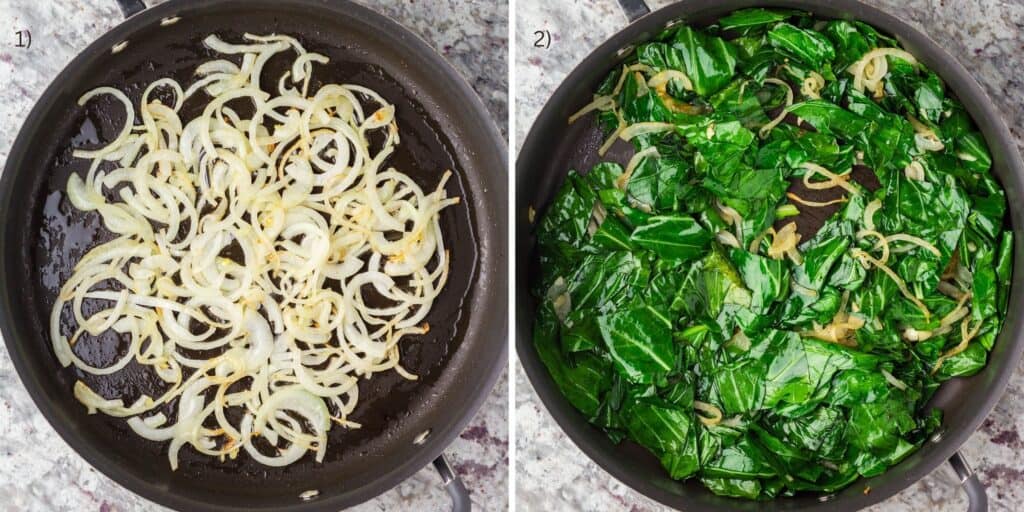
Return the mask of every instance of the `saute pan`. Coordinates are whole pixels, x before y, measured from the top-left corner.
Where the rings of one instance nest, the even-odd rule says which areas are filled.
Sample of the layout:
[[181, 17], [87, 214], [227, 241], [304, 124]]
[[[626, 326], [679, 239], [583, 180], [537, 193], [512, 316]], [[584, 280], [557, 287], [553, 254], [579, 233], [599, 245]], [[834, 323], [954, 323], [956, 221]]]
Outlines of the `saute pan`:
[[[970, 510], [986, 510], [986, 490], [957, 451], [982, 422], [1001, 396], [1024, 350], [1021, 310], [1024, 293], [1024, 235], [1024, 163], [998, 111], [968, 71], [928, 37], [894, 17], [855, 0], [684, 0], [651, 13], [642, 0], [619, 0], [632, 23], [592, 52], [562, 83], [539, 114], [518, 156], [516, 172], [517, 202], [515, 206], [517, 250], [516, 303], [517, 354], [539, 396], [562, 429], [590, 457], [614, 477], [661, 503], [690, 511], [759, 510], [810, 510], [853, 511], [882, 501], [924, 477], [942, 463], [950, 461], [970, 497]], [[765, 502], [744, 501], [716, 496], [696, 481], [672, 481], [654, 456], [631, 441], [616, 445], [582, 416], [560, 393], [532, 345], [532, 324], [536, 306], [528, 290], [537, 266], [535, 247], [527, 212], [532, 207], [541, 215], [570, 169], [589, 170], [598, 160], [596, 150], [604, 139], [593, 120], [566, 125], [567, 118], [587, 102], [600, 81], [636, 46], [676, 23], [707, 24], [736, 9], [758, 6], [797, 8], [825, 18], [859, 19], [897, 38], [915, 56], [941, 77], [962, 102], [984, 135], [994, 158], [994, 172], [1008, 193], [1011, 225], [1015, 234], [1014, 275], [1008, 316], [985, 368], [975, 376], [951, 380], [942, 385], [931, 403], [945, 412], [941, 428], [922, 448], [880, 476], [859, 481], [835, 494], [807, 494]], [[633, 151], [628, 146], [609, 152], [609, 157], [624, 163]]]
[[[362, 502], [396, 485], [434, 459], [458, 510], [468, 510], [470, 498], [439, 455], [468, 422], [489, 393], [506, 360], [506, 257], [505, 144], [480, 100], [450, 66], [425, 43], [390, 19], [348, 1], [296, 0], [214, 0], [203, 2], [171, 1], [146, 10], [139, 0], [120, 0], [128, 20], [100, 38], [74, 59], [37, 101], [12, 148], [0, 184], [0, 328], [20, 378], [44, 415], [66, 442], [95, 467], [130, 490], [161, 504], [187, 511], [337, 510]], [[123, 420], [89, 414], [71, 393], [73, 383], [81, 377], [101, 393], [146, 389], [146, 378], [129, 372], [117, 380], [96, 381], [57, 364], [45, 326], [58, 288], [86, 249], [111, 238], [95, 215], [74, 211], [63, 192], [70, 173], [84, 171], [83, 162], [69, 156], [73, 147], [95, 147], [111, 139], [124, 121], [123, 107], [100, 101], [78, 108], [77, 97], [98, 85], [125, 89], [137, 105], [142, 86], [164, 75], [189, 84], [192, 69], [212, 56], [201, 41], [212, 32], [232, 42], [246, 32], [296, 35], [307, 49], [328, 55], [331, 64], [317, 67], [313, 77], [323, 82], [354, 83], [373, 88], [396, 106], [402, 142], [389, 162], [431, 189], [446, 169], [455, 171], [447, 193], [463, 197], [460, 205], [444, 210], [441, 221], [455, 270], [426, 320], [432, 327], [429, 334], [402, 342], [401, 364], [420, 379], [410, 382], [389, 371], [360, 382], [360, 403], [351, 418], [364, 426], [359, 429], [332, 428], [325, 462], [317, 463], [309, 456], [286, 468], [267, 468], [244, 456], [222, 462], [191, 452], [182, 454], [180, 468], [170, 471], [165, 445], [146, 441], [130, 432]], [[271, 61], [265, 76], [280, 76], [285, 64]], [[189, 120], [202, 107], [185, 105], [182, 119]], [[86, 360], [107, 358], [99, 350], [81, 354]]]

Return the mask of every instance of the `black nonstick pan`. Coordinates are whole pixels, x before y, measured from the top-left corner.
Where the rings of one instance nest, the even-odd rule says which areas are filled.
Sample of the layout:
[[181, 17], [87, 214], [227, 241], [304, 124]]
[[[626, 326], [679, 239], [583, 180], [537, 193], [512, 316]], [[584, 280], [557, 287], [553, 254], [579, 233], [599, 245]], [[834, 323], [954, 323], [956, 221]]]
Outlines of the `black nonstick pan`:
[[[0, 182], [0, 326], [18, 374], [41, 411], [67, 443], [99, 470], [131, 490], [158, 503], [182, 510], [337, 510], [362, 502], [392, 487], [435, 459], [457, 510], [469, 510], [467, 491], [439, 456], [472, 417], [491, 390], [506, 361], [506, 145], [481, 102], [458, 74], [424, 42], [388, 18], [348, 1], [296, 0], [214, 0], [202, 2], [171, 1], [146, 10], [139, 1], [121, 0], [128, 20], [98, 39], [68, 65], [43, 94], [21, 128]], [[331, 428], [326, 459], [318, 464], [310, 455], [285, 468], [267, 468], [244, 456], [222, 462], [184, 451], [178, 471], [170, 471], [164, 444], [145, 441], [131, 432], [122, 420], [87, 413], [71, 394], [73, 382], [81, 377], [99, 392], [146, 389], [147, 379], [130, 371], [117, 379], [94, 380], [58, 365], [45, 326], [58, 288], [86, 249], [111, 238], [94, 215], [74, 211], [64, 193], [69, 174], [84, 171], [84, 162], [70, 157], [74, 147], [95, 147], [111, 139], [125, 120], [121, 106], [101, 101], [78, 108], [77, 97], [98, 85], [124, 89], [137, 105], [142, 86], [165, 75], [190, 84], [192, 70], [212, 56], [201, 42], [210, 33], [235, 42], [246, 32], [291, 34], [311, 50], [330, 56], [331, 64], [317, 67], [313, 77], [323, 83], [356, 83], [376, 90], [396, 107], [402, 142], [388, 162], [431, 189], [446, 169], [455, 171], [447, 192], [463, 202], [444, 211], [441, 221], [454, 272], [426, 320], [431, 326], [430, 334], [402, 341], [401, 364], [420, 379], [410, 382], [389, 371], [360, 382], [360, 403], [350, 418], [364, 426], [358, 429]], [[285, 63], [270, 61], [265, 76], [279, 77]], [[111, 355], [83, 349], [82, 358], [95, 362]], [[182, 119], [195, 115], [202, 105], [185, 105]]]
[[[619, 0], [632, 23], [592, 52], [564, 81], [544, 107], [525, 140], [516, 165], [516, 337], [517, 354], [539, 396], [565, 433], [591, 458], [614, 477], [658, 502], [689, 511], [773, 511], [806, 510], [853, 511], [878, 503], [909, 486], [949, 460], [970, 497], [970, 510], [987, 510], [985, 488], [956, 451], [980, 425], [1000, 397], [1024, 350], [1021, 309], [1024, 304], [1024, 245], [1021, 237], [1024, 226], [1024, 163], [999, 113], [977, 82], [953, 57], [922, 33], [890, 15], [854, 0], [684, 0], [651, 13], [642, 0]], [[1013, 282], [1008, 316], [985, 368], [975, 376], [945, 382], [931, 403], [945, 412], [941, 429], [919, 450], [880, 476], [860, 481], [832, 495], [808, 494], [766, 502], [744, 501], [716, 496], [695, 481], [673, 481], [654, 456], [634, 443], [613, 444], [602, 431], [592, 426], [560, 393], [532, 345], [532, 324], [536, 306], [528, 290], [538, 266], [528, 213], [531, 207], [541, 215], [570, 169], [589, 170], [598, 160], [596, 151], [604, 138], [593, 120], [566, 125], [567, 118], [589, 101], [599, 82], [635, 47], [675, 23], [707, 24], [736, 9], [756, 6], [795, 8], [826, 18], [860, 19], [895, 37], [916, 57], [941, 76], [965, 106], [984, 135], [994, 158], [994, 171], [1009, 197], [1011, 225], [1016, 237]], [[823, 219], [807, 218], [797, 220], [801, 233], [814, 232]], [[632, 151], [627, 145], [609, 151], [609, 159], [626, 162]]]

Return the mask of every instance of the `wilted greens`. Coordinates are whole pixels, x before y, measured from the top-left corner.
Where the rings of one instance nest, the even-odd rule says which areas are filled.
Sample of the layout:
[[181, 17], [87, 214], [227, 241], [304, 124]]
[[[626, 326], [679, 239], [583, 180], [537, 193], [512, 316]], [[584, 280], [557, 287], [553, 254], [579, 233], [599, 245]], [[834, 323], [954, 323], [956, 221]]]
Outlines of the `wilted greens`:
[[567, 399], [614, 440], [630, 439], [653, 451], [674, 479], [697, 478], [714, 493], [760, 500], [804, 491], [833, 492], [861, 477], [878, 475], [914, 451], [941, 422], [941, 412], [924, 406], [943, 380], [976, 373], [984, 366], [1006, 310], [1012, 254], [1004, 191], [991, 173], [991, 156], [968, 114], [939, 79], [890, 38], [859, 22], [814, 19], [791, 11], [750, 9], [731, 13], [709, 28], [677, 27], [638, 47], [624, 65], [609, 75], [582, 114], [594, 114], [609, 138], [601, 153], [619, 139], [628, 140], [637, 152], [627, 165], [605, 162], [584, 173], [571, 172], [535, 227], [541, 268], [533, 288], [539, 302], [534, 331], [536, 350]]

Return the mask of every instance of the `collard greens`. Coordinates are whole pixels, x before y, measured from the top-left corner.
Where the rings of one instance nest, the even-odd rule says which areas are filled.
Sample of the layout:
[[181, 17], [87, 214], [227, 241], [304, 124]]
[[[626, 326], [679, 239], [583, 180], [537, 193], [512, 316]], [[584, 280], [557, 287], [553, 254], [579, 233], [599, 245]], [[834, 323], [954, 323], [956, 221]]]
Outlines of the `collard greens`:
[[[541, 272], [533, 289], [540, 303], [533, 332], [537, 351], [566, 398], [614, 440], [630, 439], [652, 451], [675, 479], [696, 478], [718, 495], [763, 499], [804, 491], [833, 492], [864, 476], [878, 475], [916, 449], [941, 422], [941, 413], [924, 406], [943, 380], [977, 373], [985, 364], [1007, 306], [1012, 248], [1003, 190], [991, 173], [991, 157], [969, 116], [936, 75], [899, 50], [896, 41], [859, 22], [813, 19], [791, 11], [752, 9], [732, 13], [708, 28], [678, 26], [643, 45], [595, 91], [596, 116], [608, 135], [628, 138], [639, 154], [627, 169], [607, 161], [584, 173], [572, 172], [536, 225]], [[826, 220], [813, 232], [789, 223], [812, 213]]]

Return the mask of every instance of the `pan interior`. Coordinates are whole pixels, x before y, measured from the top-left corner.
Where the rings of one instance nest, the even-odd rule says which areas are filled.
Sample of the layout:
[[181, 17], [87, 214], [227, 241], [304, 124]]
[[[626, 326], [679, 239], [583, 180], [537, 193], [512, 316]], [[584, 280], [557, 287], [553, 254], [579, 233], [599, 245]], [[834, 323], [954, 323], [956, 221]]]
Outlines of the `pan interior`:
[[[945, 460], [960, 445], [949, 447], [949, 437], [968, 436], [982, 419], [977, 415], [979, 398], [989, 396], [1013, 365], [1004, 362], [1019, 350], [1020, 338], [1014, 319], [1008, 317], [985, 369], [973, 377], [954, 379], [943, 384], [929, 405], [943, 409], [944, 419], [938, 433], [913, 454], [878, 477], [862, 479], [833, 495], [807, 494], [765, 502], [732, 499], [713, 495], [698, 480], [677, 481], [670, 479], [658, 459], [646, 449], [628, 440], [614, 445], [601, 430], [593, 426], [563, 398], [533, 349], [532, 326], [536, 303], [529, 291], [534, 275], [540, 275], [534, 237], [527, 222], [517, 223], [517, 271], [517, 349], [533, 385], [560, 425], [585, 452], [616, 477], [661, 502], [688, 510], [823, 510], [835, 507], [852, 510], [874, 504], [906, 487]], [[884, 31], [899, 21], [853, 1], [836, 1], [827, 6], [804, 0], [783, 0], [768, 2], [753, 0], [719, 1], [684, 1], [651, 14], [613, 37], [572, 72], [538, 117], [526, 141], [517, 164], [518, 214], [523, 216], [530, 207], [541, 217], [570, 169], [584, 173], [603, 160], [625, 164], [633, 153], [632, 145], [618, 141], [602, 159], [596, 154], [605, 137], [591, 114], [566, 127], [565, 120], [587, 102], [600, 82], [629, 52], [625, 50], [650, 39], [667, 26], [683, 23], [706, 26], [731, 11], [748, 7], [785, 7], [814, 12], [820, 18], [860, 19]], [[1020, 197], [1021, 185], [1017, 151], [1000, 139], [999, 120], [979, 115], [987, 98], [974, 92], [958, 95], [989, 142], [994, 161], [993, 171], [1004, 187], [1009, 198]], [[962, 93], [967, 84], [955, 78], [955, 64], [911, 34], [894, 34], [905, 46], [941, 76], [954, 93]], [[1014, 269], [1021, 267], [1021, 212], [1010, 199], [1010, 216], [1016, 237]], [[1016, 278], [1008, 310], [1014, 311], [1021, 298]], [[816, 229], [824, 219], [806, 219], [806, 227], [798, 222], [799, 229]]]
[[[388, 43], [389, 34], [375, 33], [373, 25], [305, 9], [222, 2], [212, 8], [184, 7], [177, 14], [182, 18], [174, 25], [137, 27], [126, 48], [116, 55], [102, 49], [51, 97], [26, 167], [18, 170], [18, 204], [11, 207], [14, 237], [5, 240], [21, 249], [11, 285], [22, 293], [21, 311], [14, 312], [36, 336], [19, 340], [39, 373], [34, 376], [65, 417], [69, 427], [138, 478], [175, 494], [222, 506], [274, 507], [294, 503], [301, 492], [317, 488], [322, 496], [364, 487], [423, 449], [411, 442], [426, 429], [442, 430], [457, 419], [443, 412], [442, 399], [469, 403], [477, 390], [445, 377], [446, 369], [464, 363], [456, 355], [469, 325], [463, 305], [479, 297], [478, 252], [471, 185], [467, 180], [463, 149], [445, 135], [451, 120], [439, 115], [437, 91], [419, 88], [425, 77]], [[310, 454], [285, 469], [259, 465], [243, 453], [233, 460], [219, 461], [184, 447], [176, 473], [169, 470], [166, 443], [149, 442], [132, 433], [123, 420], [100, 414], [89, 416], [71, 394], [72, 383], [81, 378], [102, 395], [153, 393], [156, 381], [134, 364], [124, 371], [98, 378], [76, 370], [60, 368], [50, 348], [45, 326], [58, 289], [86, 250], [112, 238], [95, 213], [81, 213], [72, 207], [64, 192], [69, 174], [85, 172], [89, 162], [71, 157], [72, 148], [95, 148], [113, 139], [125, 119], [122, 107], [107, 97], [78, 108], [74, 102], [81, 93], [105, 84], [125, 91], [136, 106], [146, 84], [168, 75], [187, 87], [195, 66], [213, 57], [201, 40], [213, 32], [228, 42], [240, 41], [244, 32], [259, 34], [278, 33], [296, 36], [308, 50], [330, 56], [330, 64], [315, 66], [312, 92], [319, 83], [353, 83], [374, 89], [395, 106], [401, 142], [386, 163], [411, 176], [424, 190], [433, 190], [446, 168], [455, 171], [446, 188], [449, 196], [462, 196], [463, 202], [444, 210], [440, 219], [453, 270], [446, 287], [425, 320], [431, 327], [429, 334], [404, 339], [401, 346], [401, 365], [420, 379], [410, 382], [391, 370], [360, 381], [359, 404], [349, 419], [363, 425], [360, 429], [331, 428], [325, 461], [318, 465]], [[293, 56], [272, 59], [264, 71], [262, 84], [275, 84]], [[113, 360], [109, 348], [78, 353], [90, 364]], [[183, 123], [202, 111], [202, 102], [190, 101], [182, 108]]]

